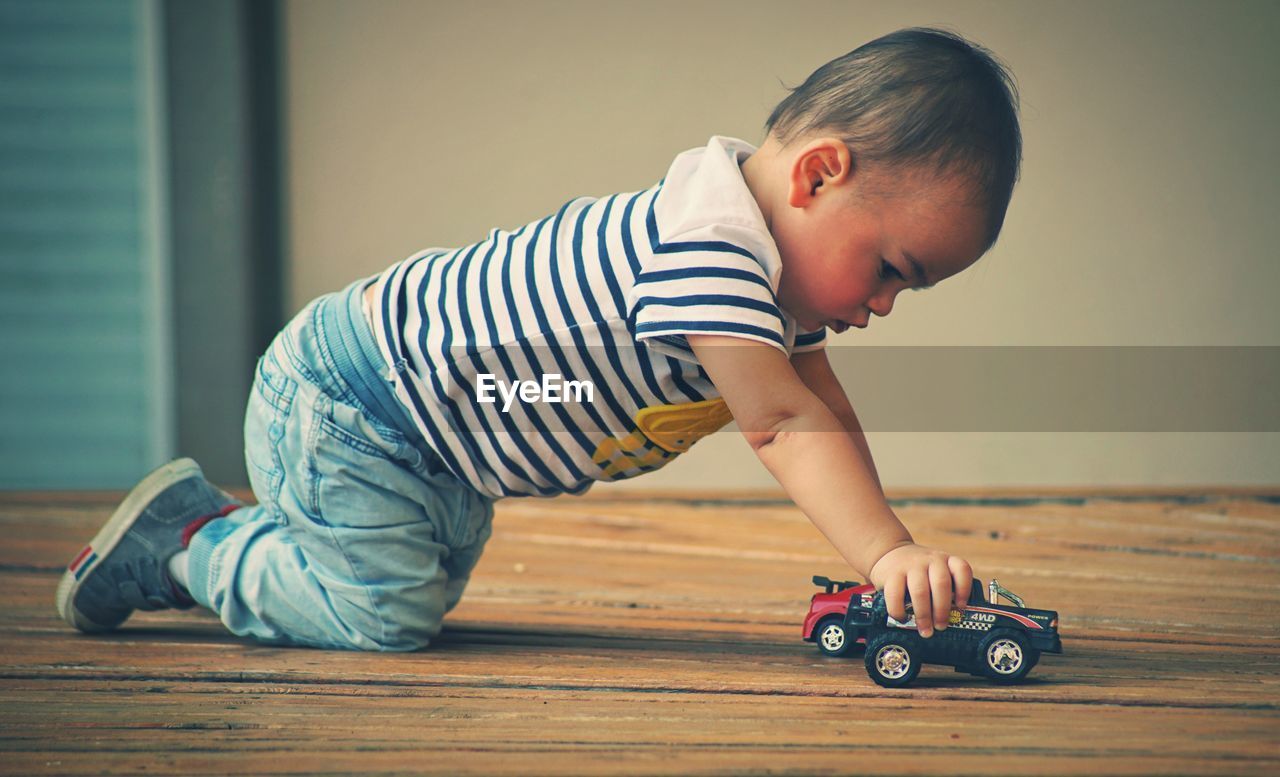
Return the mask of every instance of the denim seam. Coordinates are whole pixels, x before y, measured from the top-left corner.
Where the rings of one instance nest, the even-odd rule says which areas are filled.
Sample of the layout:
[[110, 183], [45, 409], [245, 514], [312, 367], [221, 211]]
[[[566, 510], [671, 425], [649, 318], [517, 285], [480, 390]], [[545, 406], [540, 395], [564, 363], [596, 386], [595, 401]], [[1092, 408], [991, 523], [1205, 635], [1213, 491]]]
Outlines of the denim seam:
[[321, 513], [319, 490], [320, 475], [317, 464], [318, 439], [320, 432], [320, 426], [319, 419], [323, 416], [323, 403], [333, 401], [322, 393], [317, 398], [313, 407], [304, 448], [304, 454], [306, 478], [307, 508], [319, 525], [328, 525]]
[[[279, 402], [284, 400], [284, 392], [271, 383], [271, 376], [270, 372], [264, 363], [271, 355], [269, 353], [262, 358], [257, 365], [257, 373], [260, 379], [259, 391], [264, 399], [274, 405]], [[275, 361], [273, 357], [270, 361]]]
[[[319, 378], [315, 373], [297, 354], [297, 345], [293, 342], [292, 331], [286, 330], [285, 335], [281, 339], [282, 348], [292, 367], [300, 373], [307, 381], [323, 390], [323, 386]], [[309, 315], [310, 319], [309, 324], [314, 329], [319, 306], [313, 303]]]
[[288, 521], [280, 502], [285, 476], [285, 468], [281, 452], [281, 448], [289, 416], [292, 412], [296, 393], [296, 383], [290, 392], [289, 401], [283, 405], [271, 405], [273, 409], [271, 422], [267, 429], [272, 470], [269, 474], [270, 500], [272, 507], [272, 517], [278, 524], [287, 525]]
[[272, 372], [264, 362], [269, 359], [274, 364], [277, 371], [281, 372], [278, 361], [268, 352], [258, 364], [259, 391], [265, 401], [278, 409], [282, 403], [287, 403], [291, 400], [295, 387], [290, 386], [286, 378], [285, 386], [277, 386], [273, 381]]

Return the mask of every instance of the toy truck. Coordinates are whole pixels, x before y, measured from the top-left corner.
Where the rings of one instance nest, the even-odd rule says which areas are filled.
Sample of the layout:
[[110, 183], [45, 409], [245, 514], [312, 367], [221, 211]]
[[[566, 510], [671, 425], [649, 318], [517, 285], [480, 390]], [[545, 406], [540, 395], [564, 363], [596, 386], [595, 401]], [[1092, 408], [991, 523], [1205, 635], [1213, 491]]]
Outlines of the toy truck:
[[[826, 590], [812, 597], [802, 636], [827, 656], [847, 656], [859, 642], [865, 645], [864, 664], [870, 677], [883, 687], [900, 688], [914, 681], [924, 663], [950, 665], [958, 671], [986, 677], [998, 683], [1016, 683], [1024, 679], [1044, 653], [1062, 653], [1057, 612], [1025, 608], [1023, 600], [991, 579], [985, 599], [981, 582], [975, 579], [968, 603], [963, 609], [952, 608], [947, 630], [936, 631], [928, 640], [918, 635], [910, 601], [906, 604], [907, 620], [903, 623], [888, 615], [883, 595], [870, 585], [815, 576], [812, 581]], [[997, 603], [1002, 596], [1009, 604]]]

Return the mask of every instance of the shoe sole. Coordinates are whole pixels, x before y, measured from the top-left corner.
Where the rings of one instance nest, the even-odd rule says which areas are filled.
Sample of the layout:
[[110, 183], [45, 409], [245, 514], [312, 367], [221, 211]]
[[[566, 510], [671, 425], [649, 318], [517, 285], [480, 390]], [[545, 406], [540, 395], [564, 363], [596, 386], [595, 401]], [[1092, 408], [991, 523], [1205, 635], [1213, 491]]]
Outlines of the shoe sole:
[[73, 602], [82, 584], [94, 567], [110, 554], [149, 504], [166, 489], [193, 476], [202, 476], [202, 470], [193, 459], [185, 458], [172, 461], [150, 473], [132, 489], [100, 531], [69, 565], [58, 586], [56, 596], [58, 612], [64, 621], [82, 632], [97, 633], [113, 630], [119, 623], [108, 626], [96, 623], [75, 608]]

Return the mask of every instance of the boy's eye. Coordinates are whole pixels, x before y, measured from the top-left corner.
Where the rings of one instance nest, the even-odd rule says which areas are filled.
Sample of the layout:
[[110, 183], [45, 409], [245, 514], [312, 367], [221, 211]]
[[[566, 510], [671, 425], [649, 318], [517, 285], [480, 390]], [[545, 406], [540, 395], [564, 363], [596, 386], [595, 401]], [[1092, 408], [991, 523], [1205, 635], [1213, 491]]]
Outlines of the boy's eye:
[[897, 268], [885, 260], [882, 259], [880, 270], [878, 274], [880, 279], [892, 278], [903, 279], [902, 275], [897, 269]]

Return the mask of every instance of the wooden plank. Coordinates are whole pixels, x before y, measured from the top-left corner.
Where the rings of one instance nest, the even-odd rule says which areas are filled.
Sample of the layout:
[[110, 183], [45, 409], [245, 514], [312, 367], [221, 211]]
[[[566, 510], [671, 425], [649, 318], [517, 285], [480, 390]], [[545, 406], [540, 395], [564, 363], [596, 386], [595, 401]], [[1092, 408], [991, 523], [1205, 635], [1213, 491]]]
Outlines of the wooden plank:
[[968, 699], [978, 701], [1214, 709], [1280, 711], [1280, 695], [1270, 646], [1176, 645], [1147, 642], [1078, 640], [1067, 657], [1046, 657], [1026, 684], [1010, 688], [987, 683], [940, 667], [928, 667], [911, 691], [888, 691], [869, 682], [858, 659], [825, 659], [807, 644], [701, 638], [676, 641], [622, 632], [614, 636], [529, 632], [513, 628], [482, 630], [452, 628], [433, 649], [411, 654], [366, 654], [252, 646], [247, 649], [234, 639], [200, 638], [200, 632], [142, 629], [104, 638], [34, 639], [15, 640], [6, 656], [3, 677], [12, 681], [142, 679], [161, 681], [256, 682], [305, 685], [339, 680], [357, 685], [521, 687], [572, 689], [630, 689], [642, 692], [718, 692], [743, 695], [820, 696], [842, 698]]
[[[189, 773], [226, 773], [231, 771], [356, 773], [407, 768], [449, 772], [516, 773], [663, 772], [754, 770], [767, 763], [781, 771], [832, 771], [993, 773], [993, 765], [1017, 773], [1144, 772], [1213, 773], [1275, 764], [1280, 758], [1273, 740], [1275, 718], [1240, 710], [1147, 709], [1140, 717], [1123, 707], [940, 700], [907, 707], [898, 699], [775, 698], [771, 697], [514, 688], [345, 686], [341, 685], [273, 686], [255, 682], [237, 684], [104, 682], [17, 684], [0, 710], [7, 760], [41, 774], [50, 763], [71, 774], [104, 761], [120, 772], [147, 765]], [[1069, 726], [1072, 737], [1045, 737], [1045, 731]], [[138, 710], [124, 721], [115, 710]], [[52, 744], [53, 731], [65, 732]]]
[[268, 647], [233, 637], [207, 612], [140, 613], [113, 636], [85, 637], [67, 630], [53, 612], [52, 593], [63, 565], [111, 511], [114, 495], [0, 496], [0, 708], [0, 774], [82, 774], [87, 772], [280, 773], [708, 773], [732, 771], [927, 773], [1263, 772], [1280, 769], [1280, 641], [1280, 504], [1268, 494], [1092, 496], [915, 494], [897, 509], [921, 542], [965, 553], [983, 578], [994, 574], [1034, 605], [1060, 610], [1067, 655], [1046, 657], [1025, 686], [1003, 688], [940, 668], [927, 668], [915, 688], [890, 692], [871, 683], [857, 659], [825, 659], [797, 637], [815, 573], [844, 576], [839, 558], [801, 514], [775, 498], [708, 495], [507, 501], [500, 504], [495, 534], [466, 596], [432, 649], [412, 654], [367, 654]]

